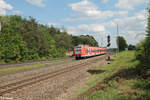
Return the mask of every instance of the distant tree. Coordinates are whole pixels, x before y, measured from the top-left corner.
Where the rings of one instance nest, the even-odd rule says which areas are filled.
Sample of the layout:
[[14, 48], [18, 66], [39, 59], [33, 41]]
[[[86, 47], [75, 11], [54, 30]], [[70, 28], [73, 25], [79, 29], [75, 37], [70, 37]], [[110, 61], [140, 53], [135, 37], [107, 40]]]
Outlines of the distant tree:
[[127, 49], [127, 44], [125, 39], [123, 38], [125, 37], [119, 36], [117, 38], [117, 46], [119, 47], [119, 51], [124, 51], [125, 49], [126, 47]]
[[73, 42], [72, 40], [74, 46], [76, 46], [80, 44], [83, 44], [91, 46], [98, 46], [98, 42], [93, 38], [93, 36], [86, 35], [83, 35], [79, 36], [75, 36], [71, 37], [73, 38]]
[[136, 46], [131, 44], [128, 46], [128, 50], [135, 50], [136, 48]]

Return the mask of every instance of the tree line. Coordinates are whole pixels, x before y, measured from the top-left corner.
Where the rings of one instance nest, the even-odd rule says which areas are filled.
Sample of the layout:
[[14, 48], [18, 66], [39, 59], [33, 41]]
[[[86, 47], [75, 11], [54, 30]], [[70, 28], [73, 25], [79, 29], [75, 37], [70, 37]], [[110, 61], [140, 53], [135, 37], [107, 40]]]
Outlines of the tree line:
[[148, 15], [147, 30], [146, 31], [147, 33], [145, 39], [141, 41], [141, 42], [137, 44], [136, 49], [136, 58], [138, 59], [142, 62], [147, 62], [145, 63], [150, 62], [150, 6], [148, 9], [147, 7]]
[[64, 57], [67, 50], [68, 51], [73, 50], [73, 47], [78, 45], [81, 44], [86, 44], [92, 46], [98, 46], [98, 44], [96, 40], [91, 36], [87, 35], [75, 36], [70, 35], [65, 31], [61, 31], [61, 29], [56, 28], [52, 26], [50, 28], [49, 26], [38, 23], [33, 17], [25, 18], [21, 18], [23, 17], [19, 16], [13, 15], [15, 16], [0, 16], [0, 21], [2, 25], [2, 28], [0, 32], [0, 62], [5, 62], [5, 63], [14, 61], [15, 62], [23, 61], [36, 60], [41, 60], [53, 58]]

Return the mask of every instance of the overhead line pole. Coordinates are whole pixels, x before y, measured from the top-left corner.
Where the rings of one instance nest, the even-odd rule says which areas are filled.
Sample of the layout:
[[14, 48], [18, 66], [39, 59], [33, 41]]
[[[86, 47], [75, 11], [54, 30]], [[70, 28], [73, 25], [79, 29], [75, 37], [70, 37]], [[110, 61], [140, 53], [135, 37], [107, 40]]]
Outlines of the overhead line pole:
[[117, 38], [118, 42], [117, 40], [118, 48], [118, 54], [119, 52], [119, 37], [118, 39], [119, 35], [119, 31], [118, 24], [117, 25], [117, 36], [118, 40]]
[[101, 47], [103, 47], [103, 37], [101, 37]]
[[2, 26], [0, 21], [0, 23], [0, 31], [1, 33], [1, 28]]

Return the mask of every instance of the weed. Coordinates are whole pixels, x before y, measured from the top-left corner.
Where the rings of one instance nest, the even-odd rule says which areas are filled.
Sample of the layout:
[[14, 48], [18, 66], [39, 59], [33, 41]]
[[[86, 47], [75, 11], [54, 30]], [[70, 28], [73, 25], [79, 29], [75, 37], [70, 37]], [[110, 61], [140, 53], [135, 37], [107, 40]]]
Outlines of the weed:
[[[150, 69], [149, 64], [145, 63], [141, 63], [140, 61], [136, 60], [134, 54], [135, 56], [134, 51], [128, 51], [124, 52], [121, 52], [118, 56], [114, 57], [114, 61], [109, 65], [103, 66], [98, 66], [94, 68], [97, 70], [104, 70], [104, 72], [100, 73], [96, 73], [94, 76], [94, 81], [92, 81], [87, 91], [84, 91], [85, 94], [89, 92], [88, 91], [92, 90], [92, 89], [97, 87], [99, 89], [94, 89], [96, 90], [92, 92], [91, 95], [84, 99], [85, 100], [150, 100], [150, 77], [149, 79], [150, 73]], [[97, 81], [96, 79], [101, 79]], [[104, 86], [103, 87], [103, 88], [100, 87]], [[92, 70], [94, 70], [93, 68]]]

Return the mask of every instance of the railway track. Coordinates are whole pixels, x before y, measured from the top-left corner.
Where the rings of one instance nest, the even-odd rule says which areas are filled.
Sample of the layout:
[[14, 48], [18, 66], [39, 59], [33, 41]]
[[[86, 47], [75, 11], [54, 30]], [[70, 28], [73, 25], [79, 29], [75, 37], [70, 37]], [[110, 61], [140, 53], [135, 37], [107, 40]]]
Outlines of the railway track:
[[98, 59], [95, 59], [91, 61], [82, 62], [82, 63], [70, 66], [69, 68], [67, 67], [68, 68], [63, 68], [53, 72], [47, 73], [41, 75], [35, 76], [30, 77], [30, 78], [25, 79], [15, 82], [7, 84], [3, 86], [0, 86], [0, 96], [4, 96], [2, 95], [9, 93], [13, 91], [17, 91], [15, 90], [20, 89], [27, 86], [43, 81], [49, 79], [54, 78], [63, 74], [77, 69], [81, 67], [84, 67], [90, 64], [95, 62], [101, 58], [96, 58]]

